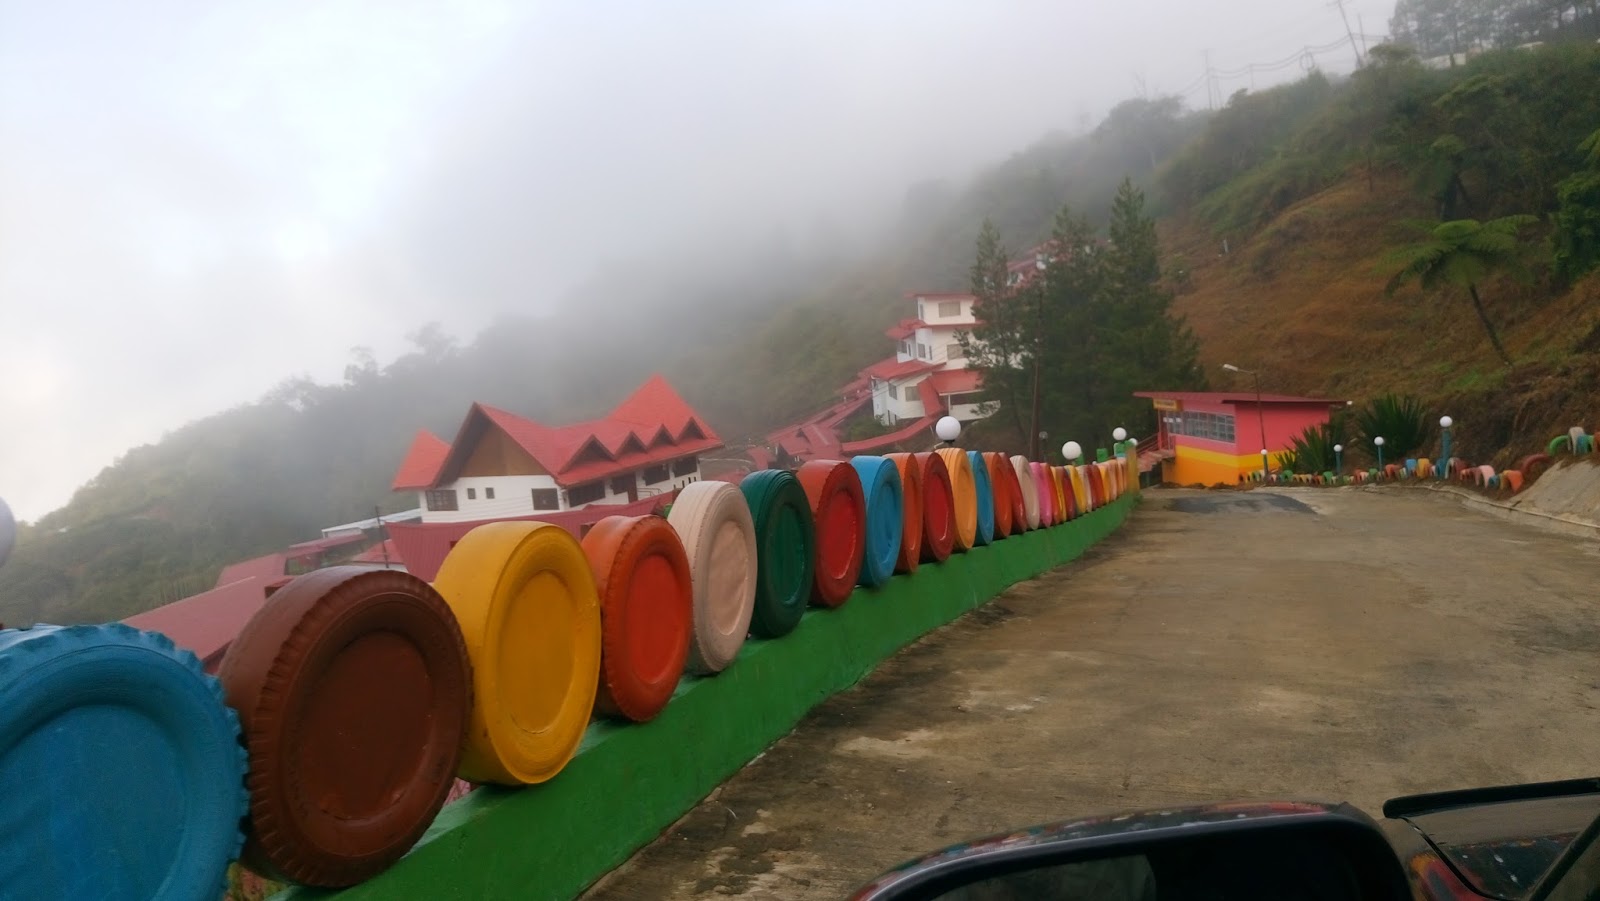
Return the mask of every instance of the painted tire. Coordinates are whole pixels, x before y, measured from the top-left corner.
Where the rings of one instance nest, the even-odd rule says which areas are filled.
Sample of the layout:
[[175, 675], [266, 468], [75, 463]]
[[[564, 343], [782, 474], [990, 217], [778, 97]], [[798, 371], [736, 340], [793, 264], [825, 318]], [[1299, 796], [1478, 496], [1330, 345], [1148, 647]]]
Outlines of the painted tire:
[[1507, 488], [1513, 493], [1520, 491], [1524, 484], [1524, 472], [1514, 469], [1501, 472], [1500, 476], [1503, 486]]
[[1062, 521], [1070, 521], [1079, 517], [1082, 513], [1077, 502], [1077, 498], [1073, 481], [1075, 470], [1071, 465], [1062, 467], [1061, 474], [1061, 493], [1060, 500], [1064, 507], [1062, 514]]
[[865, 553], [866, 533], [866, 513], [861, 481], [852, 465], [838, 461], [812, 461], [802, 465], [796, 473], [809, 501], [816, 528], [816, 556], [811, 601], [823, 607], [838, 607], [848, 599], [858, 581]]
[[899, 556], [904, 517], [901, 480], [894, 462], [880, 456], [856, 456], [849, 461], [860, 479], [865, 500], [866, 525], [864, 554], [858, 580], [862, 586], [879, 587], [892, 576]]
[[190, 651], [177, 649], [167, 637], [118, 624], [0, 630], [0, 836], [0, 895], [16, 899], [157, 898], [167, 901], [213, 901], [222, 894], [227, 866], [240, 850], [239, 822], [245, 813], [244, 758], [237, 717], [222, 702], [222, 690]]
[[900, 552], [897, 556], [895, 573], [914, 573], [920, 562], [924, 537], [924, 493], [922, 479], [922, 467], [912, 454], [897, 453], [886, 455], [896, 466], [902, 482], [902, 532]]
[[1533, 454], [1523, 458], [1516, 467], [1527, 481], [1536, 478], [1550, 467], [1553, 463], [1552, 457], [1547, 454]]
[[816, 534], [811, 508], [804, 490], [793, 474], [785, 470], [762, 470], [747, 475], [739, 485], [752, 513], [757, 545], [758, 574], [750, 628], [752, 634], [760, 638], [775, 638], [788, 634], [798, 625], [807, 607], [814, 580]]
[[598, 593], [589, 564], [578, 541], [559, 526], [541, 522], [509, 521], [483, 524], [469, 531], [446, 556], [433, 583], [459, 621], [472, 665], [474, 694], [470, 724], [458, 773], [471, 782], [511, 785], [542, 783], [555, 776], [576, 752], [593, 710], [598, 686], [602, 631]]
[[218, 672], [230, 705], [239, 713], [249, 757], [250, 824], [243, 858], [254, 870], [304, 884], [332, 887], [353, 885], [379, 873], [404, 855], [421, 836], [444, 803], [460, 759], [471, 697], [471, 675], [462, 633], [441, 596], [419, 578], [395, 571], [346, 566], [313, 571], [288, 582], [245, 626], [226, 652]]
[[686, 664], [692, 620], [693, 589], [688, 558], [676, 531], [661, 517], [647, 516], [610, 516], [596, 522], [580, 544], [595, 578], [601, 618], [601, 653], [595, 712], [638, 722], [652, 720], [668, 703]]
[[993, 542], [996, 536], [996, 504], [994, 487], [991, 480], [987, 462], [983, 454], [976, 451], [969, 451], [967, 457], [972, 472], [976, 504], [977, 528], [973, 546], [985, 546]]
[[693, 482], [678, 494], [667, 519], [681, 538], [690, 563], [694, 591], [693, 628], [688, 660], [688, 671], [702, 675], [720, 672], [734, 661], [748, 634], [759, 575], [758, 550], [753, 518], [741, 491], [728, 482]]
[[983, 455], [993, 496], [993, 505], [994, 539], [998, 540], [1008, 537], [1013, 533], [1013, 496], [1010, 483], [1007, 477], [1010, 472], [1009, 462], [1004, 455], [996, 453], [988, 453]]
[[1057, 521], [1057, 512], [1055, 508], [1056, 497], [1049, 474], [1049, 467], [1045, 464], [1033, 461], [1030, 465], [1036, 494], [1039, 501], [1041, 526], [1046, 527], [1054, 525]]
[[1026, 526], [1030, 531], [1041, 527], [1040, 503], [1038, 489], [1028, 462], [1024, 456], [1018, 455], [1010, 458], [1023, 504]]
[[1093, 510], [1093, 500], [1090, 492], [1085, 470], [1081, 467], [1068, 466], [1069, 483], [1066, 487], [1074, 494], [1074, 509], [1078, 515], [1083, 515]]
[[943, 458], [935, 452], [926, 452], [913, 455], [920, 468], [924, 531], [921, 550], [921, 561], [925, 563], [938, 563], [948, 558], [954, 549], [956, 534], [954, 493], [948, 469]]
[[1003, 454], [999, 454], [1002, 474], [1007, 486], [1007, 494], [1011, 501], [1011, 527], [1010, 534], [1019, 534], [1028, 530], [1026, 507], [1020, 479], [1010, 459]]
[[966, 452], [953, 448], [944, 448], [935, 452], [943, 459], [949, 475], [953, 498], [954, 534], [953, 551], [963, 552], [976, 545], [978, 529], [978, 497], [972, 466]]
[[1066, 494], [1070, 487], [1069, 467], [1051, 467], [1052, 486], [1055, 492], [1055, 502], [1057, 506], [1057, 523], [1068, 521], [1070, 513], [1070, 505], [1066, 498]]

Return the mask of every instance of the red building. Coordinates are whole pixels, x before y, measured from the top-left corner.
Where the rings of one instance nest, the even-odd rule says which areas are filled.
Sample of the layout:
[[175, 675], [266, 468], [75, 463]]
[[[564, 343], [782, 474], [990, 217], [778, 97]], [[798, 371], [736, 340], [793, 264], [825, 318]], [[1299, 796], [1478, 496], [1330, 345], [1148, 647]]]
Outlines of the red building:
[[1184, 485], [1237, 484], [1244, 475], [1262, 470], [1262, 448], [1272, 456], [1291, 448], [1293, 438], [1299, 437], [1308, 427], [1328, 423], [1332, 410], [1346, 406], [1344, 400], [1280, 395], [1256, 395], [1250, 392], [1138, 392], [1135, 396], [1153, 400], [1159, 428], [1157, 440], [1162, 456], [1161, 481]]

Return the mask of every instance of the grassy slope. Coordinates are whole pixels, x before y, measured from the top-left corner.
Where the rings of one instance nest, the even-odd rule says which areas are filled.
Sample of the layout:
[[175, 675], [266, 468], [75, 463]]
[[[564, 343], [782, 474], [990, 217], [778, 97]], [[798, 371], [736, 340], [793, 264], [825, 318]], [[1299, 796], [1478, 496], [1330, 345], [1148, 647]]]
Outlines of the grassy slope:
[[1383, 258], [1399, 242], [1392, 223], [1428, 214], [1400, 175], [1379, 172], [1370, 183], [1360, 167], [1324, 190], [1291, 206], [1251, 237], [1234, 242], [1227, 257], [1220, 254], [1222, 240], [1193, 216], [1163, 222], [1164, 249], [1189, 260], [1193, 288], [1176, 301], [1202, 340], [1202, 356], [1219, 388], [1231, 387], [1220, 364], [1228, 362], [1265, 371], [1264, 390], [1292, 393], [1321, 393], [1356, 400], [1393, 390], [1414, 393], [1457, 418], [1465, 454], [1503, 465], [1517, 455], [1535, 451], [1545, 438], [1573, 424], [1600, 425], [1600, 355], [1600, 278], [1592, 277], [1553, 297], [1539, 288], [1502, 280], [1482, 287], [1482, 294], [1518, 366], [1508, 372], [1498, 364], [1464, 293], [1425, 294], [1413, 286], [1388, 297], [1384, 288], [1392, 269]]

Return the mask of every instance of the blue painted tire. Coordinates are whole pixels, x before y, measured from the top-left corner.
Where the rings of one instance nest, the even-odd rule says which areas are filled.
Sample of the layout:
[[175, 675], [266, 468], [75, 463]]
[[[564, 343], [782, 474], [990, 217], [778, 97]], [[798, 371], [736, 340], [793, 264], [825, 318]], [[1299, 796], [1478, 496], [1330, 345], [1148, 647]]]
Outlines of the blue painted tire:
[[204, 674], [197, 658], [162, 635], [116, 624], [0, 631], [0, 837], [0, 896], [31, 899], [160, 899], [164, 901], [216, 901], [224, 891], [227, 865], [240, 853], [240, 822], [246, 811], [245, 760], [237, 717], [223, 702], [219, 681]]
[[969, 451], [968, 456], [973, 472], [975, 489], [977, 496], [978, 520], [975, 546], [984, 546], [993, 542], [995, 533], [994, 492], [987, 465], [979, 452]]
[[898, 558], [903, 531], [903, 506], [902, 485], [898, 469], [893, 461], [881, 456], [858, 456], [849, 460], [860, 478], [865, 499], [866, 517], [866, 531], [865, 552], [859, 576], [859, 584], [869, 587], [880, 586], [892, 576]]

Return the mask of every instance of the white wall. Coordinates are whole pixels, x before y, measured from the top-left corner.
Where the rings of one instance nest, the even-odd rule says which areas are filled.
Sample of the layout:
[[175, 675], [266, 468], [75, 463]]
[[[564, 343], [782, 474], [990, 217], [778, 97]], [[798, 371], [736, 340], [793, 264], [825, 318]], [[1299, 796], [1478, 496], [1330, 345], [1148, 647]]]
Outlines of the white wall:
[[887, 401], [888, 410], [898, 419], [918, 419], [926, 415], [917, 387], [927, 378], [927, 374], [921, 374], [902, 381], [896, 381], [898, 398], [892, 398]]
[[980, 404], [957, 404], [950, 407], [950, 414], [960, 421], [965, 422], [985, 418], [980, 411]]
[[[536, 512], [533, 507], [532, 490], [558, 487], [554, 479], [549, 475], [522, 476], [507, 476], [463, 477], [441, 488], [455, 490], [458, 510], [454, 511], [435, 511], [427, 509], [426, 492], [420, 493], [423, 507], [422, 522], [459, 522], [529, 515]], [[487, 489], [493, 487], [496, 497], [491, 500], [486, 497]], [[476, 499], [468, 499], [467, 488], [475, 489]]]

